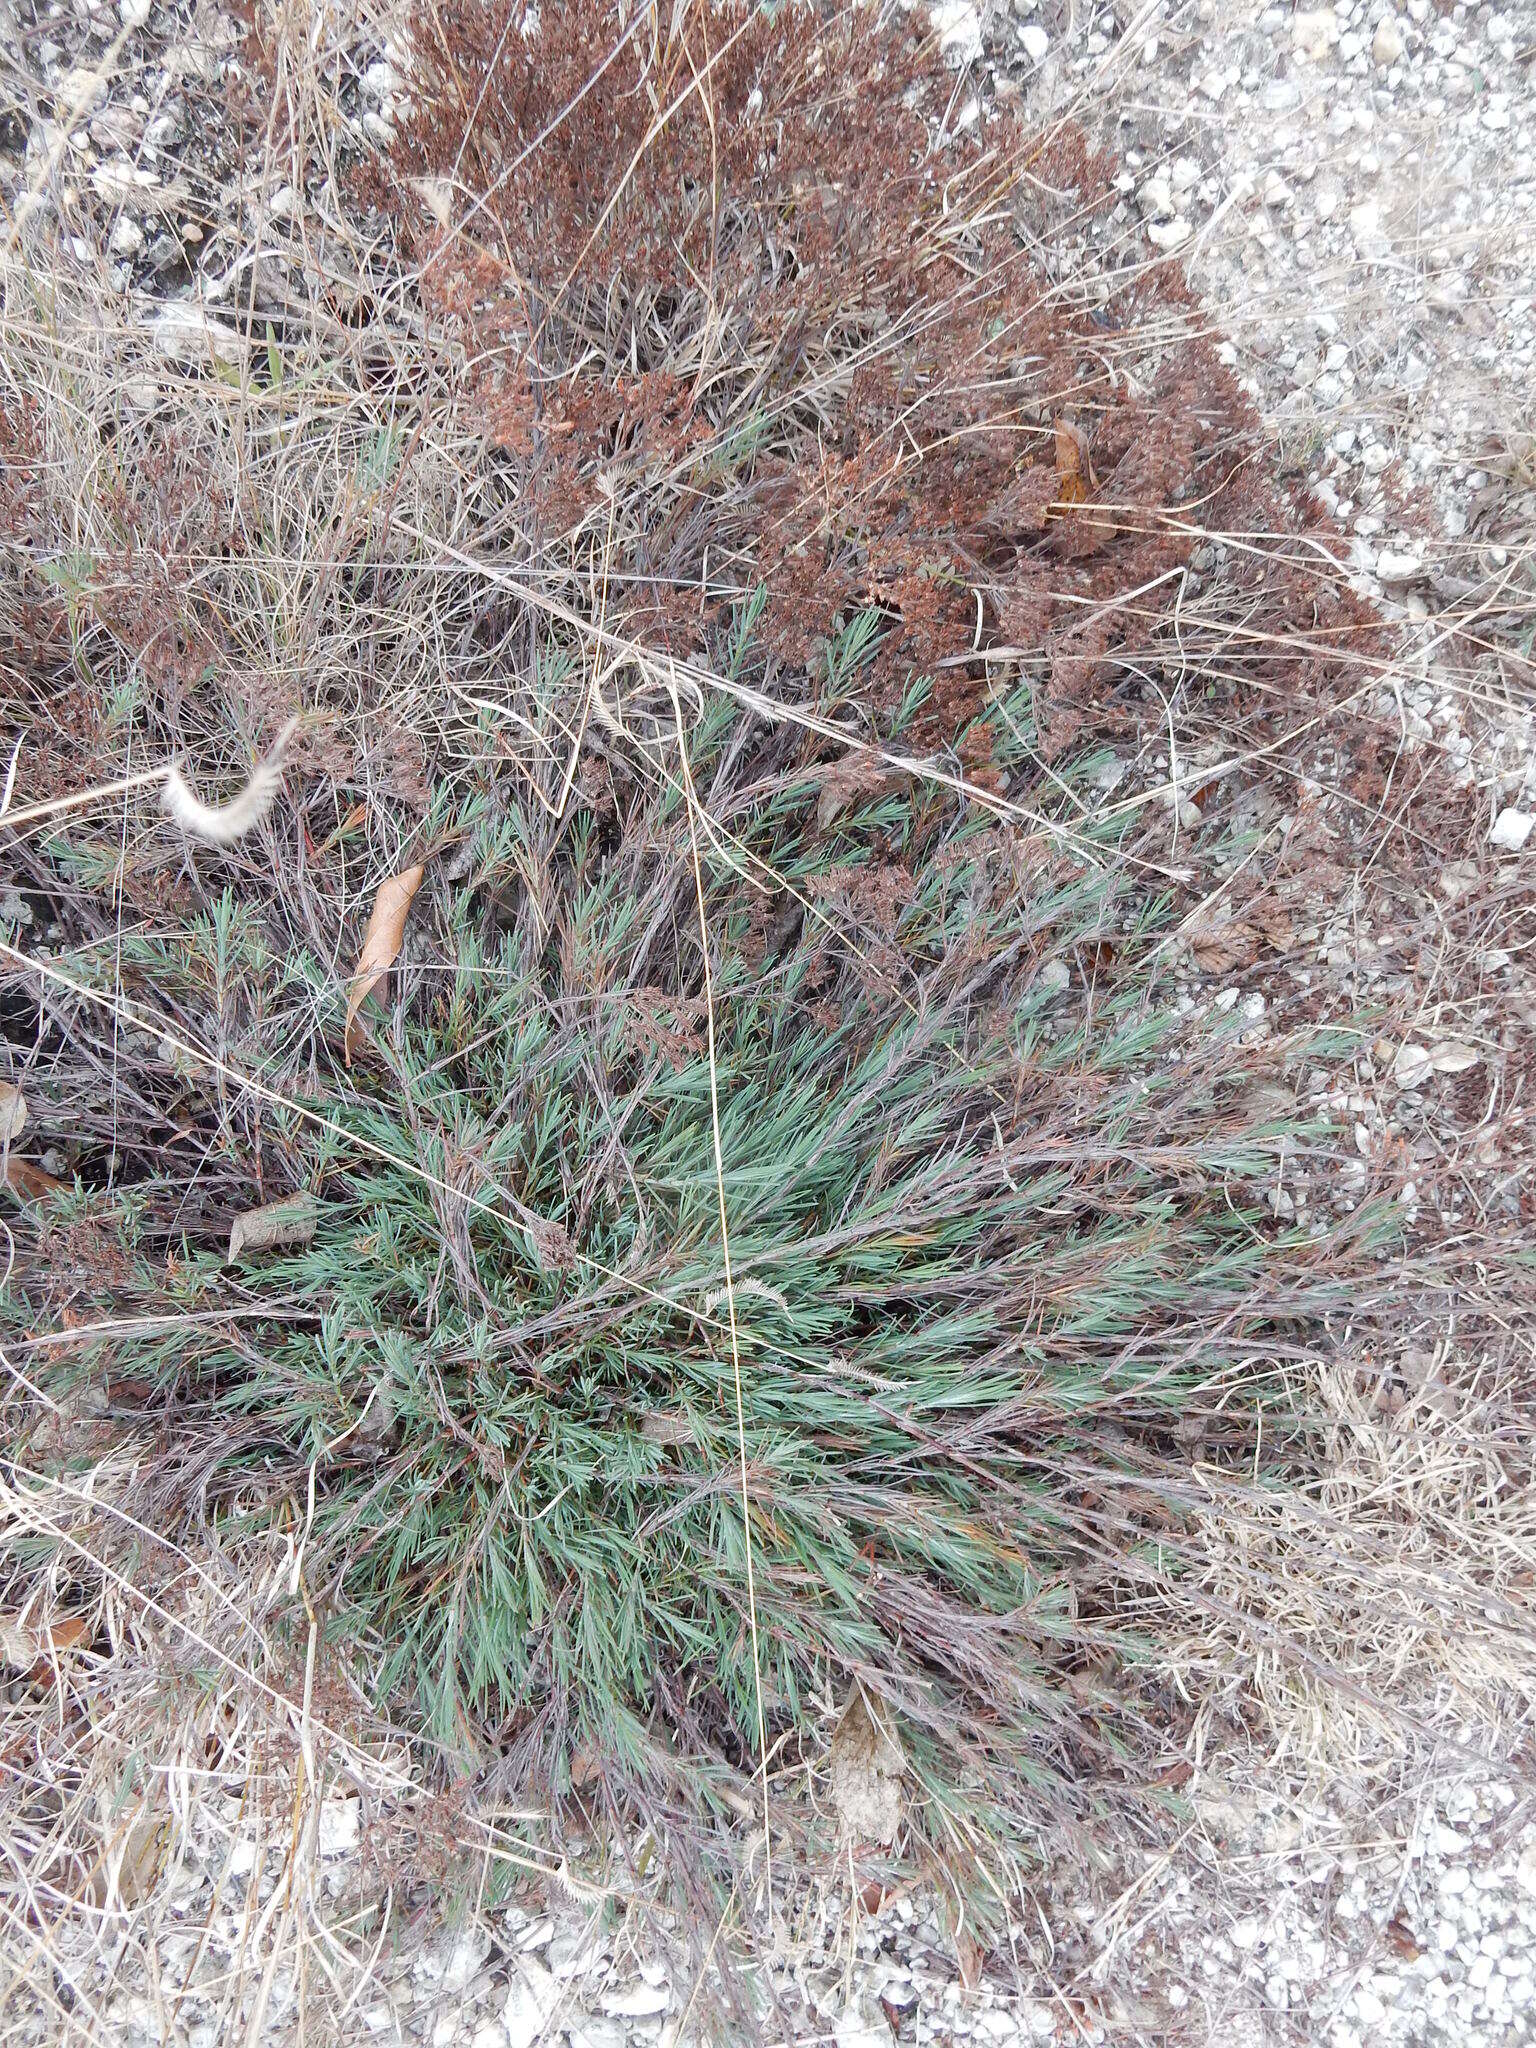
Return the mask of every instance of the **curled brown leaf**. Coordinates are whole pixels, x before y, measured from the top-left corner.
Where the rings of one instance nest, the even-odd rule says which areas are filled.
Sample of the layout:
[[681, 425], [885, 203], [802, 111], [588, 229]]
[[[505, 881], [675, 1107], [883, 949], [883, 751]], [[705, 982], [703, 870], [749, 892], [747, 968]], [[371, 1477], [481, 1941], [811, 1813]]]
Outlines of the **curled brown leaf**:
[[229, 1263], [258, 1251], [306, 1245], [313, 1239], [318, 1219], [318, 1207], [312, 1195], [305, 1193], [269, 1203], [239, 1215], [232, 1225], [227, 1257]]
[[5, 1183], [17, 1197], [23, 1200], [38, 1200], [65, 1189], [66, 1183], [48, 1172], [31, 1160], [11, 1155], [4, 1159], [3, 1176]]
[[893, 1730], [872, 1712], [861, 1688], [855, 1683], [832, 1737], [829, 1756], [832, 1801], [850, 1838], [888, 1844], [894, 1839], [901, 1816], [901, 1780], [905, 1770], [904, 1752]]
[[0, 1145], [7, 1146], [22, 1135], [28, 1120], [28, 1108], [22, 1091], [12, 1083], [0, 1081]]
[[46, 1663], [53, 1657], [88, 1642], [91, 1632], [89, 1624], [80, 1617], [65, 1617], [47, 1625], [32, 1625], [16, 1619], [0, 1618], [0, 1658], [7, 1664], [26, 1670]]
[[400, 950], [406, 917], [424, 876], [424, 865], [418, 864], [386, 879], [379, 888], [350, 987], [344, 1037], [345, 1062], [350, 1066], [354, 1049], [362, 1036], [357, 1017], [364, 1000], [381, 985]]

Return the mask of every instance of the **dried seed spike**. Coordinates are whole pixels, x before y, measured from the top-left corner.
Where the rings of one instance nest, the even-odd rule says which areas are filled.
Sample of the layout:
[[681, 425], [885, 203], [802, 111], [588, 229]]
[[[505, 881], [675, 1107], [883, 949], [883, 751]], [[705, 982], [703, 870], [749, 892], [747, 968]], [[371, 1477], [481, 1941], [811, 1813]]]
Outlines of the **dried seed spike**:
[[188, 784], [178, 764], [173, 763], [167, 770], [161, 805], [186, 833], [213, 845], [226, 846], [234, 844], [262, 820], [281, 782], [283, 755], [299, 721], [296, 717], [288, 719], [266, 757], [258, 763], [241, 792], [223, 807], [210, 807], [202, 802]]

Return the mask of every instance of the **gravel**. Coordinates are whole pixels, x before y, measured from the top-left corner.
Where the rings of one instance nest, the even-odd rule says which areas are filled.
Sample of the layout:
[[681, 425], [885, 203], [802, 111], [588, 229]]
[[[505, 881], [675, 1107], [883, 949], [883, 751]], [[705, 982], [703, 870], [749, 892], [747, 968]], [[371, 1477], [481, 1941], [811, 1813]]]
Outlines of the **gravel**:
[[[1501, 1768], [1466, 1760], [1433, 1787], [1352, 1809], [1336, 1793], [1316, 1804], [1290, 1791], [1250, 1797], [1205, 1771], [1187, 1855], [1154, 1852], [1089, 1884], [1081, 1865], [1060, 1868], [1035, 1897], [1032, 1921], [1010, 1924], [1004, 1951], [1015, 1959], [967, 1985], [939, 1902], [898, 1892], [876, 1912], [846, 1910], [846, 1890], [805, 1888], [777, 1900], [778, 1947], [767, 1973], [786, 2041], [834, 2041], [838, 2048], [889, 2048], [901, 2043], [1097, 2042], [1129, 2035], [1229, 2043], [1316, 2039], [1333, 2048], [1449, 2048], [1536, 2039], [1536, 1805]], [[434, 2048], [526, 2048], [564, 2041], [572, 2048], [668, 2048], [681, 2037], [690, 1994], [661, 1961], [587, 1908], [557, 1901], [544, 1911], [504, 1906], [379, 1964], [350, 2038], [430, 2042]], [[244, 1915], [211, 1903], [218, 1858], [189, 1868], [153, 1939], [154, 1971], [139, 1951], [80, 1971], [113, 2041], [128, 2048], [169, 2039], [209, 2048], [221, 2039], [215, 1990], [239, 1967]], [[279, 1968], [269, 1994], [267, 2039], [286, 2038], [299, 2011], [299, 1980]], [[173, 2037], [161, 2032], [154, 1986], [181, 1983], [195, 1953], [199, 1972]], [[268, 1854], [256, 1904], [282, 1902], [283, 1857]]]

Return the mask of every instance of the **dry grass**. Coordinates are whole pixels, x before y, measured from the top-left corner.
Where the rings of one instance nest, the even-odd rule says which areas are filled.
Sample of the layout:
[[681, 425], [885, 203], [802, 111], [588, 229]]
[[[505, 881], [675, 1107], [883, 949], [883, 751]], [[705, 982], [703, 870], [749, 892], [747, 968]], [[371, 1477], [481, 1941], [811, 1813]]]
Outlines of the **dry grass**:
[[[215, 1995], [225, 2039], [314, 2014], [345, 2026], [435, 1887], [475, 1899], [557, 1882], [609, 1911], [692, 1902], [692, 1956], [747, 1938], [771, 1905], [763, 1832], [787, 1869], [827, 1868], [827, 1741], [853, 1675], [899, 1717], [909, 1768], [906, 1831], [869, 1869], [919, 1868], [972, 1915], [1007, 1892], [1036, 1833], [1166, 1829], [1168, 1766], [1242, 1739], [1297, 1772], [1376, 1767], [1447, 1725], [1517, 1743], [1530, 1709], [1529, 1275], [1512, 1226], [1484, 1214], [1449, 1248], [1395, 1235], [1391, 1149], [1356, 1174], [1347, 1102], [1391, 1018], [1299, 974], [1340, 911], [1434, 937], [1399, 1029], [1469, 954], [1498, 882], [1441, 917], [1423, 889], [1466, 825], [1432, 758], [1399, 759], [1402, 647], [1350, 592], [1311, 509], [1264, 476], [1265, 444], [1175, 277], [1096, 240], [1097, 168], [1071, 132], [962, 131], [940, 74], [908, 192], [896, 113], [930, 63], [849, 17], [759, 58], [791, 142], [764, 199], [746, 107], [758, 30], [702, 10], [636, 12], [610, 72], [562, 25], [520, 140], [504, 45], [469, 8], [417, 24], [416, 115], [384, 169], [348, 109], [375, 23], [260, 15], [234, 105], [208, 87], [206, 177], [238, 161], [245, 197], [216, 328], [191, 337], [107, 283], [110, 210], [67, 200], [63, 142], [4, 230], [1, 680], [19, 753], [7, 854], [30, 921], [6, 931], [7, 1039], [33, 1122], [15, 1161], [74, 1183], [9, 1217], [4, 1950], [7, 2025], [99, 2032], [108, 1957], [163, 2030], [201, 1971], [191, 1914], [236, 1931]], [[216, 801], [297, 715], [285, 804], [225, 852], [181, 838], [154, 803], [173, 758]], [[355, 1072], [344, 1054], [349, 973], [380, 884], [415, 861], [430, 873]], [[327, 1198], [318, 1240], [262, 1269], [222, 1268], [231, 1217], [297, 1187]], [[1271, 992], [1265, 1022], [1182, 1018], [1173, 999], [1198, 951]], [[552, 1590], [542, 1610], [486, 1563], [512, 1501]], [[544, 122], [597, 96], [606, 116], [565, 156]], [[1277, 1228], [1268, 1197], [1301, 1171], [1311, 1214]], [[1435, 1326], [1433, 1372], [1404, 1361], [1408, 1315]], [[812, 171], [861, 191], [862, 221], [806, 184]], [[366, 1854], [330, 1865], [356, 1800]]]

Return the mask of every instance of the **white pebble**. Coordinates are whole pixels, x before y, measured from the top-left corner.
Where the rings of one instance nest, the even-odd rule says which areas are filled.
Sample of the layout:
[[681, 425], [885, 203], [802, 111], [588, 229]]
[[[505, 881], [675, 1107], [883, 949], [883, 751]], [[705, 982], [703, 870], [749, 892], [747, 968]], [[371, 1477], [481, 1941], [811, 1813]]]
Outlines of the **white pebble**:
[[1536, 824], [1536, 816], [1513, 807], [1506, 807], [1499, 814], [1489, 834], [1489, 843], [1501, 850], [1519, 852], [1523, 850]]

